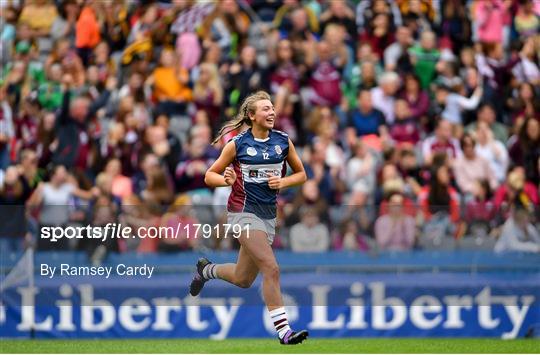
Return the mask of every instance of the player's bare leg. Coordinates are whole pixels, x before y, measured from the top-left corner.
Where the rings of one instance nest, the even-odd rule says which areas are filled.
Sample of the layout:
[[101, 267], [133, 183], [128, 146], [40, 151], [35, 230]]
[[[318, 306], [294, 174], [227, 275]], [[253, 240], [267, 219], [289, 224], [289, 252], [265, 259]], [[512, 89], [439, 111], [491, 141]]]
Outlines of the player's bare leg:
[[308, 332], [304, 330], [299, 332], [293, 332], [289, 326], [281, 294], [279, 278], [279, 269], [273, 251], [268, 243], [266, 232], [251, 230], [248, 235], [243, 234], [239, 239], [241, 246], [238, 257], [237, 263], [219, 264], [214, 264], [205, 258], [198, 259], [197, 268], [197, 273], [190, 286], [190, 293], [194, 296], [198, 295], [207, 281], [211, 279], [221, 279], [243, 288], [250, 287], [260, 271], [263, 275], [263, 296], [281, 343], [291, 345], [300, 343], [307, 338]]
[[242, 288], [249, 288], [256, 278], [259, 272], [259, 269], [257, 265], [252, 259], [245, 247], [241, 246], [239, 251], [238, 258], [236, 263], [221, 264], [217, 267], [216, 271], [218, 278], [224, 280]]
[[272, 249], [267, 240], [267, 235], [263, 231], [251, 230], [248, 235], [243, 234], [238, 241], [251, 257], [252, 260], [256, 265], [263, 276], [263, 297], [279, 337], [281, 344], [286, 344], [291, 345], [300, 343], [307, 338], [308, 332], [304, 330], [299, 332], [292, 331], [288, 323], [287, 317], [283, 303], [280, 286], [280, 275], [279, 268]]
[[215, 264], [205, 258], [200, 258], [197, 263], [197, 272], [192, 281], [190, 287], [190, 294], [193, 296], [197, 296], [201, 291], [207, 281], [211, 279], [221, 279], [243, 288], [249, 288], [257, 277], [259, 271], [257, 266], [251, 258], [251, 256], [247, 253], [246, 248], [241, 246], [238, 256], [237, 263]]

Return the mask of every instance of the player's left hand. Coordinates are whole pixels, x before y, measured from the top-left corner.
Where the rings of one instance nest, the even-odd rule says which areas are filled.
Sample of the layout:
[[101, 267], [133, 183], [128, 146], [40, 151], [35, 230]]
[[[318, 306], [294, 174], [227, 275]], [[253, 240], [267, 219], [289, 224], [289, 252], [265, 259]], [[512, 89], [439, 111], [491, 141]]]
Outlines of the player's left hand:
[[269, 187], [272, 189], [279, 189], [283, 188], [282, 179], [280, 176], [270, 176], [268, 180]]

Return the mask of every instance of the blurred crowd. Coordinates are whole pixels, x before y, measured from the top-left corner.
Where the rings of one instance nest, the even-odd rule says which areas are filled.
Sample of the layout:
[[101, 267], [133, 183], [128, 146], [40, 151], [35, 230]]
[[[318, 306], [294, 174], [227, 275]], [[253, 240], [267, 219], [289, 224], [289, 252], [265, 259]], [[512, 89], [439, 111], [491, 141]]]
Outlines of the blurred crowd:
[[1, 250], [19, 250], [34, 242], [39, 249], [86, 249], [94, 258], [107, 252], [155, 252], [238, 248], [234, 239], [194, 238], [193, 229], [174, 239], [112, 240], [104, 244], [86, 240], [67, 240], [47, 244], [38, 238], [40, 226], [88, 224], [98, 226], [117, 221], [130, 226], [161, 226], [184, 225], [224, 223], [228, 188], [207, 189], [203, 176], [233, 132], [216, 145], [209, 144], [222, 124], [233, 116], [245, 96], [260, 89], [271, 93], [277, 114], [276, 128], [289, 134], [301, 154], [309, 179], [300, 187], [281, 192], [278, 205], [278, 234], [274, 247], [301, 252], [340, 250], [482, 249], [540, 252], [538, 217], [540, 174], [540, 0], [283, 0], [163, 1], [81, 0], [1, 0], [0, 153]]

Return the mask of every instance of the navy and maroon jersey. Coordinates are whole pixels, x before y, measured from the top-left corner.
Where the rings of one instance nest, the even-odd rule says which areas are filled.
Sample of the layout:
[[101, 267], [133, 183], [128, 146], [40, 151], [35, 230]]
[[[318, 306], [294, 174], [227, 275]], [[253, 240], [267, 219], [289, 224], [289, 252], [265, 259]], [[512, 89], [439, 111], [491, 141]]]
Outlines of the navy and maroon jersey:
[[289, 142], [287, 133], [272, 129], [266, 139], [258, 139], [254, 137], [250, 128], [231, 139], [235, 142], [236, 157], [232, 164], [237, 177], [228, 200], [227, 211], [232, 212], [245, 212], [252, 213], [263, 219], [272, 219], [276, 217], [276, 199], [278, 191], [269, 187], [268, 180], [270, 176], [284, 176], [286, 171], [286, 160], [289, 149]]

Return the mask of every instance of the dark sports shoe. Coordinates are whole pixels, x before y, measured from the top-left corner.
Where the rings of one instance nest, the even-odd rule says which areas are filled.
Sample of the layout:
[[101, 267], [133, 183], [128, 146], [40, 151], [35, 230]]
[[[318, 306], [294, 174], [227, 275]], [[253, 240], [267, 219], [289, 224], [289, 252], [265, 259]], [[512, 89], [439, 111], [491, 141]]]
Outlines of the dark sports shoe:
[[284, 337], [280, 339], [280, 343], [283, 345], [294, 345], [302, 343], [309, 335], [308, 331], [304, 330], [298, 331], [300, 332], [289, 331]]
[[193, 278], [190, 285], [190, 289], [189, 291], [192, 296], [197, 296], [201, 291], [204, 286], [204, 284], [208, 281], [207, 279], [203, 277], [203, 271], [204, 267], [212, 263], [206, 258], [203, 257], [198, 259], [198, 261], [196, 265], [197, 269], [197, 273]]

